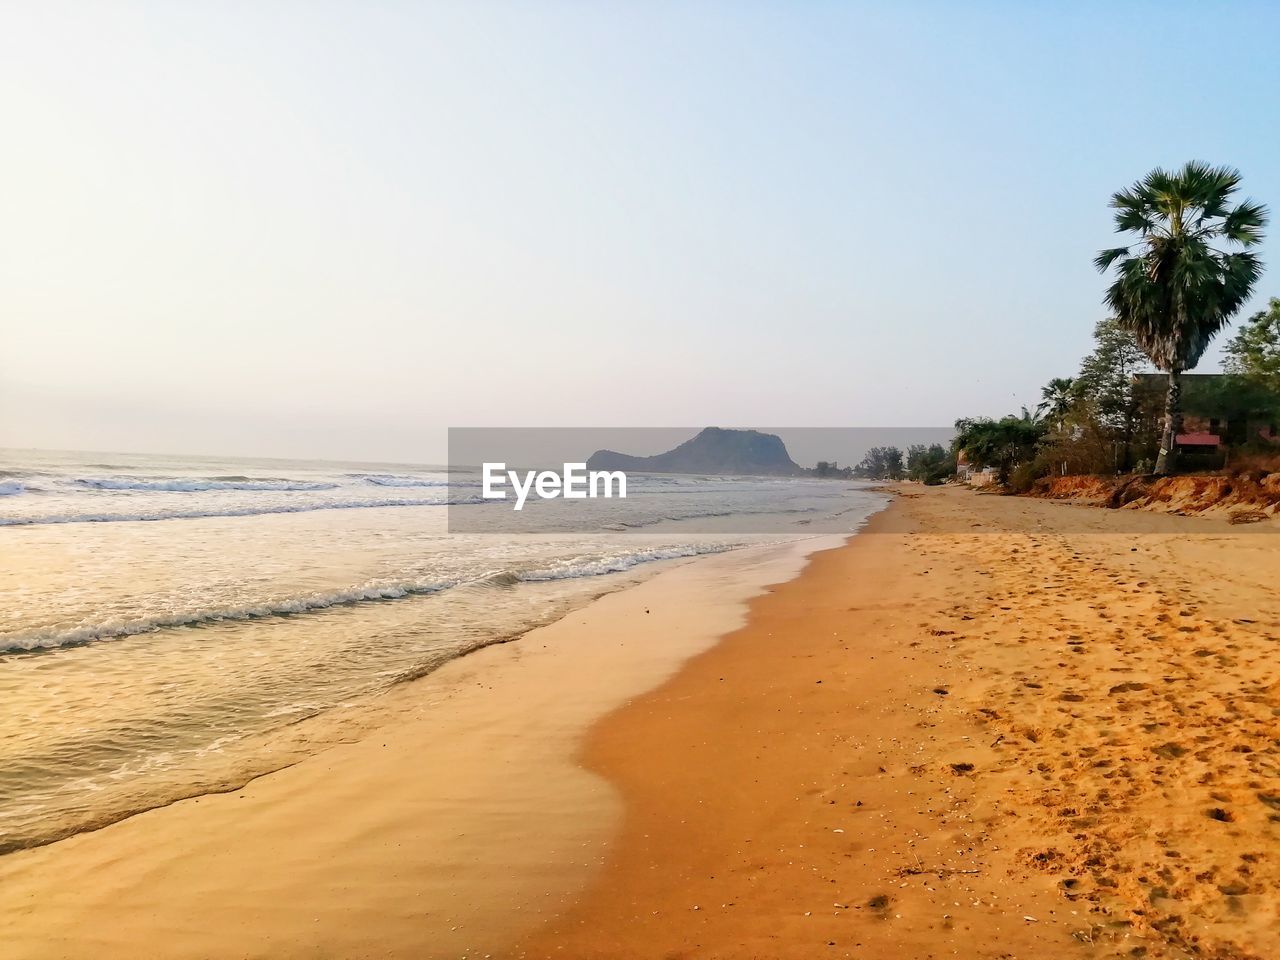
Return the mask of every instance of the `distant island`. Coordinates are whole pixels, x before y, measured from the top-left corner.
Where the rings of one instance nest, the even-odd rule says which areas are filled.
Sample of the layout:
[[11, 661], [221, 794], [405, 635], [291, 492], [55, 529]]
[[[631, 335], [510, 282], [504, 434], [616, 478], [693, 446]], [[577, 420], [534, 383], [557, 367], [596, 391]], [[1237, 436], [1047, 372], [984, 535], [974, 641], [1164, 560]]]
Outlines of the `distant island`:
[[609, 450], [597, 450], [587, 461], [588, 469], [682, 474], [795, 476], [802, 476], [810, 473], [792, 460], [783, 442], [778, 436], [754, 430], [743, 430], [708, 427], [689, 440], [667, 452], [648, 457], [634, 456]]

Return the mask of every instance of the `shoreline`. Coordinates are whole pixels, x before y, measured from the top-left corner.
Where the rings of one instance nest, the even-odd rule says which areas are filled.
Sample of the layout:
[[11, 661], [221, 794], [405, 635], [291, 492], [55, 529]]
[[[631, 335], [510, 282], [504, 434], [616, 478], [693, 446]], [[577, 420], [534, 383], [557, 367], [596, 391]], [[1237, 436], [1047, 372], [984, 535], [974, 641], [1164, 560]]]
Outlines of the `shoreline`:
[[702, 556], [600, 597], [512, 643], [488, 645], [381, 696], [374, 723], [366, 716], [320, 751], [232, 790], [178, 800], [94, 830], [0, 856], [0, 957], [133, 957], [141, 941], [158, 957], [496, 956], [574, 898], [594, 873], [620, 814], [615, 789], [573, 763], [579, 743], [592, 723], [679, 669], [683, 662], [743, 622], [748, 598], [799, 573], [813, 552], [837, 547], [846, 537], [833, 535]]
[[[0, 856], [40, 847], [96, 831], [147, 812], [205, 796], [236, 792], [254, 781], [297, 765], [333, 746], [369, 735], [381, 725], [396, 721], [395, 710], [386, 715], [386, 697], [402, 685], [416, 683], [446, 666], [490, 647], [515, 643], [536, 630], [552, 625], [614, 592], [629, 589], [662, 572], [662, 568], [641, 571], [637, 568], [656, 561], [646, 560], [615, 574], [622, 579], [617, 585], [602, 586], [592, 593], [566, 601], [566, 606], [507, 632], [498, 633], [444, 659], [425, 662], [390, 678], [382, 688], [358, 695], [347, 702], [323, 707], [280, 726], [252, 733], [239, 740], [221, 760], [188, 773], [189, 779], [181, 786], [122, 802], [72, 823], [62, 823], [37, 837], [10, 842], [0, 833]], [[663, 557], [657, 564], [693, 562], [712, 554], [697, 553], [682, 557]], [[541, 582], [521, 582], [521, 587], [538, 589], [545, 585]]]

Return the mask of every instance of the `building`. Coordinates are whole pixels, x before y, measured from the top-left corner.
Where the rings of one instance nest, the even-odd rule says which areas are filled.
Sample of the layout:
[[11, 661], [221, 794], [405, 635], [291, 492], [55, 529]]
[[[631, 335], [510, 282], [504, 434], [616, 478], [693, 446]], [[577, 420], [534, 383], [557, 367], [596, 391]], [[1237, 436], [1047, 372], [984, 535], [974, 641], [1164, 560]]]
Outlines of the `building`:
[[[1224, 460], [1227, 448], [1247, 446], [1280, 446], [1280, 399], [1268, 394], [1264, 389], [1241, 383], [1240, 379], [1224, 374], [1182, 374], [1183, 428], [1176, 441], [1179, 452], [1208, 460]], [[1162, 414], [1169, 381], [1165, 373], [1135, 375], [1135, 385], [1142, 407]]]
[[997, 471], [991, 467], [980, 469], [975, 468], [967, 459], [966, 453], [962, 448], [957, 455], [957, 465], [956, 476], [959, 481], [977, 487], [989, 486], [997, 481]]

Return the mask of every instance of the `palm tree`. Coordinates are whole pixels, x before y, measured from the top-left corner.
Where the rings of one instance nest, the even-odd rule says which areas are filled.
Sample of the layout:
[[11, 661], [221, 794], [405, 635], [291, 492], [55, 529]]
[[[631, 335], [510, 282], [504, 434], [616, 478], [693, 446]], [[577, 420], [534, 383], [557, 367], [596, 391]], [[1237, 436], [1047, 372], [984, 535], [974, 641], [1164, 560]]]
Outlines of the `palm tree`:
[[1248, 298], [1261, 271], [1260, 259], [1247, 249], [1260, 243], [1267, 217], [1266, 207], [1249, 200], [1230, 206], [1241, 179], [1237, 170], [1193, 161], [1174, 172], [1158, 168], [1111, 198], [1117, 232], [1137, 235], [1132, 245], [1101, 251], [1094, 263], [1104, 273], [1115, 265], [1115, 276], [1105, 298], [1123, 329], [1129, 330], [1153, 364], [1169, 376], [1163, 436], [1155, 469], [1157, 474], [1169, 474], [1176, 467], [1176, 437], [1181, 431], [1181, 373], [1196, 366], [1210, 342]]
[[1042, 388], [1042, 402], [1035, 408], [1038, 414], [1047, 414], [1057, 422], [1057, 426], [1060, 431], [1064, 421], [1075, 401], [1074, 389], [1075, 383], [1074, 378], [1064, 378], [1058, 377], [1050, 380], [1047, 385]]

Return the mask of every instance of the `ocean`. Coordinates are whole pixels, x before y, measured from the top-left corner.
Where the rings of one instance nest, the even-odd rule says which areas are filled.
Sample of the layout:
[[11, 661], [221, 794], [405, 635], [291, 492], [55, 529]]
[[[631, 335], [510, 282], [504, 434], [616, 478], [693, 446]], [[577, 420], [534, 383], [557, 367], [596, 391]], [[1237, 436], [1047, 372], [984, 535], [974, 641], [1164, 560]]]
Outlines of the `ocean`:
[[[884, 503], [884, 496], [857, 482], [800, 479], [631, 476], [629, 498], [530, 506], [556, 512], [555, 533], [505, 531], [497, 504], [480, 500], [480, 475], [437, 466], [0, 450], [0, 852], [44, 843], [188, 796], [231, 788], [349, 735], [385, 691], [484, 645], [513, 639], [606, 593], [699, 555], [855, 530]], [[494, 520], [491, 532], [449, 533], [452, 511]], [[581, 509], [579, 529], [564, 519]]]

